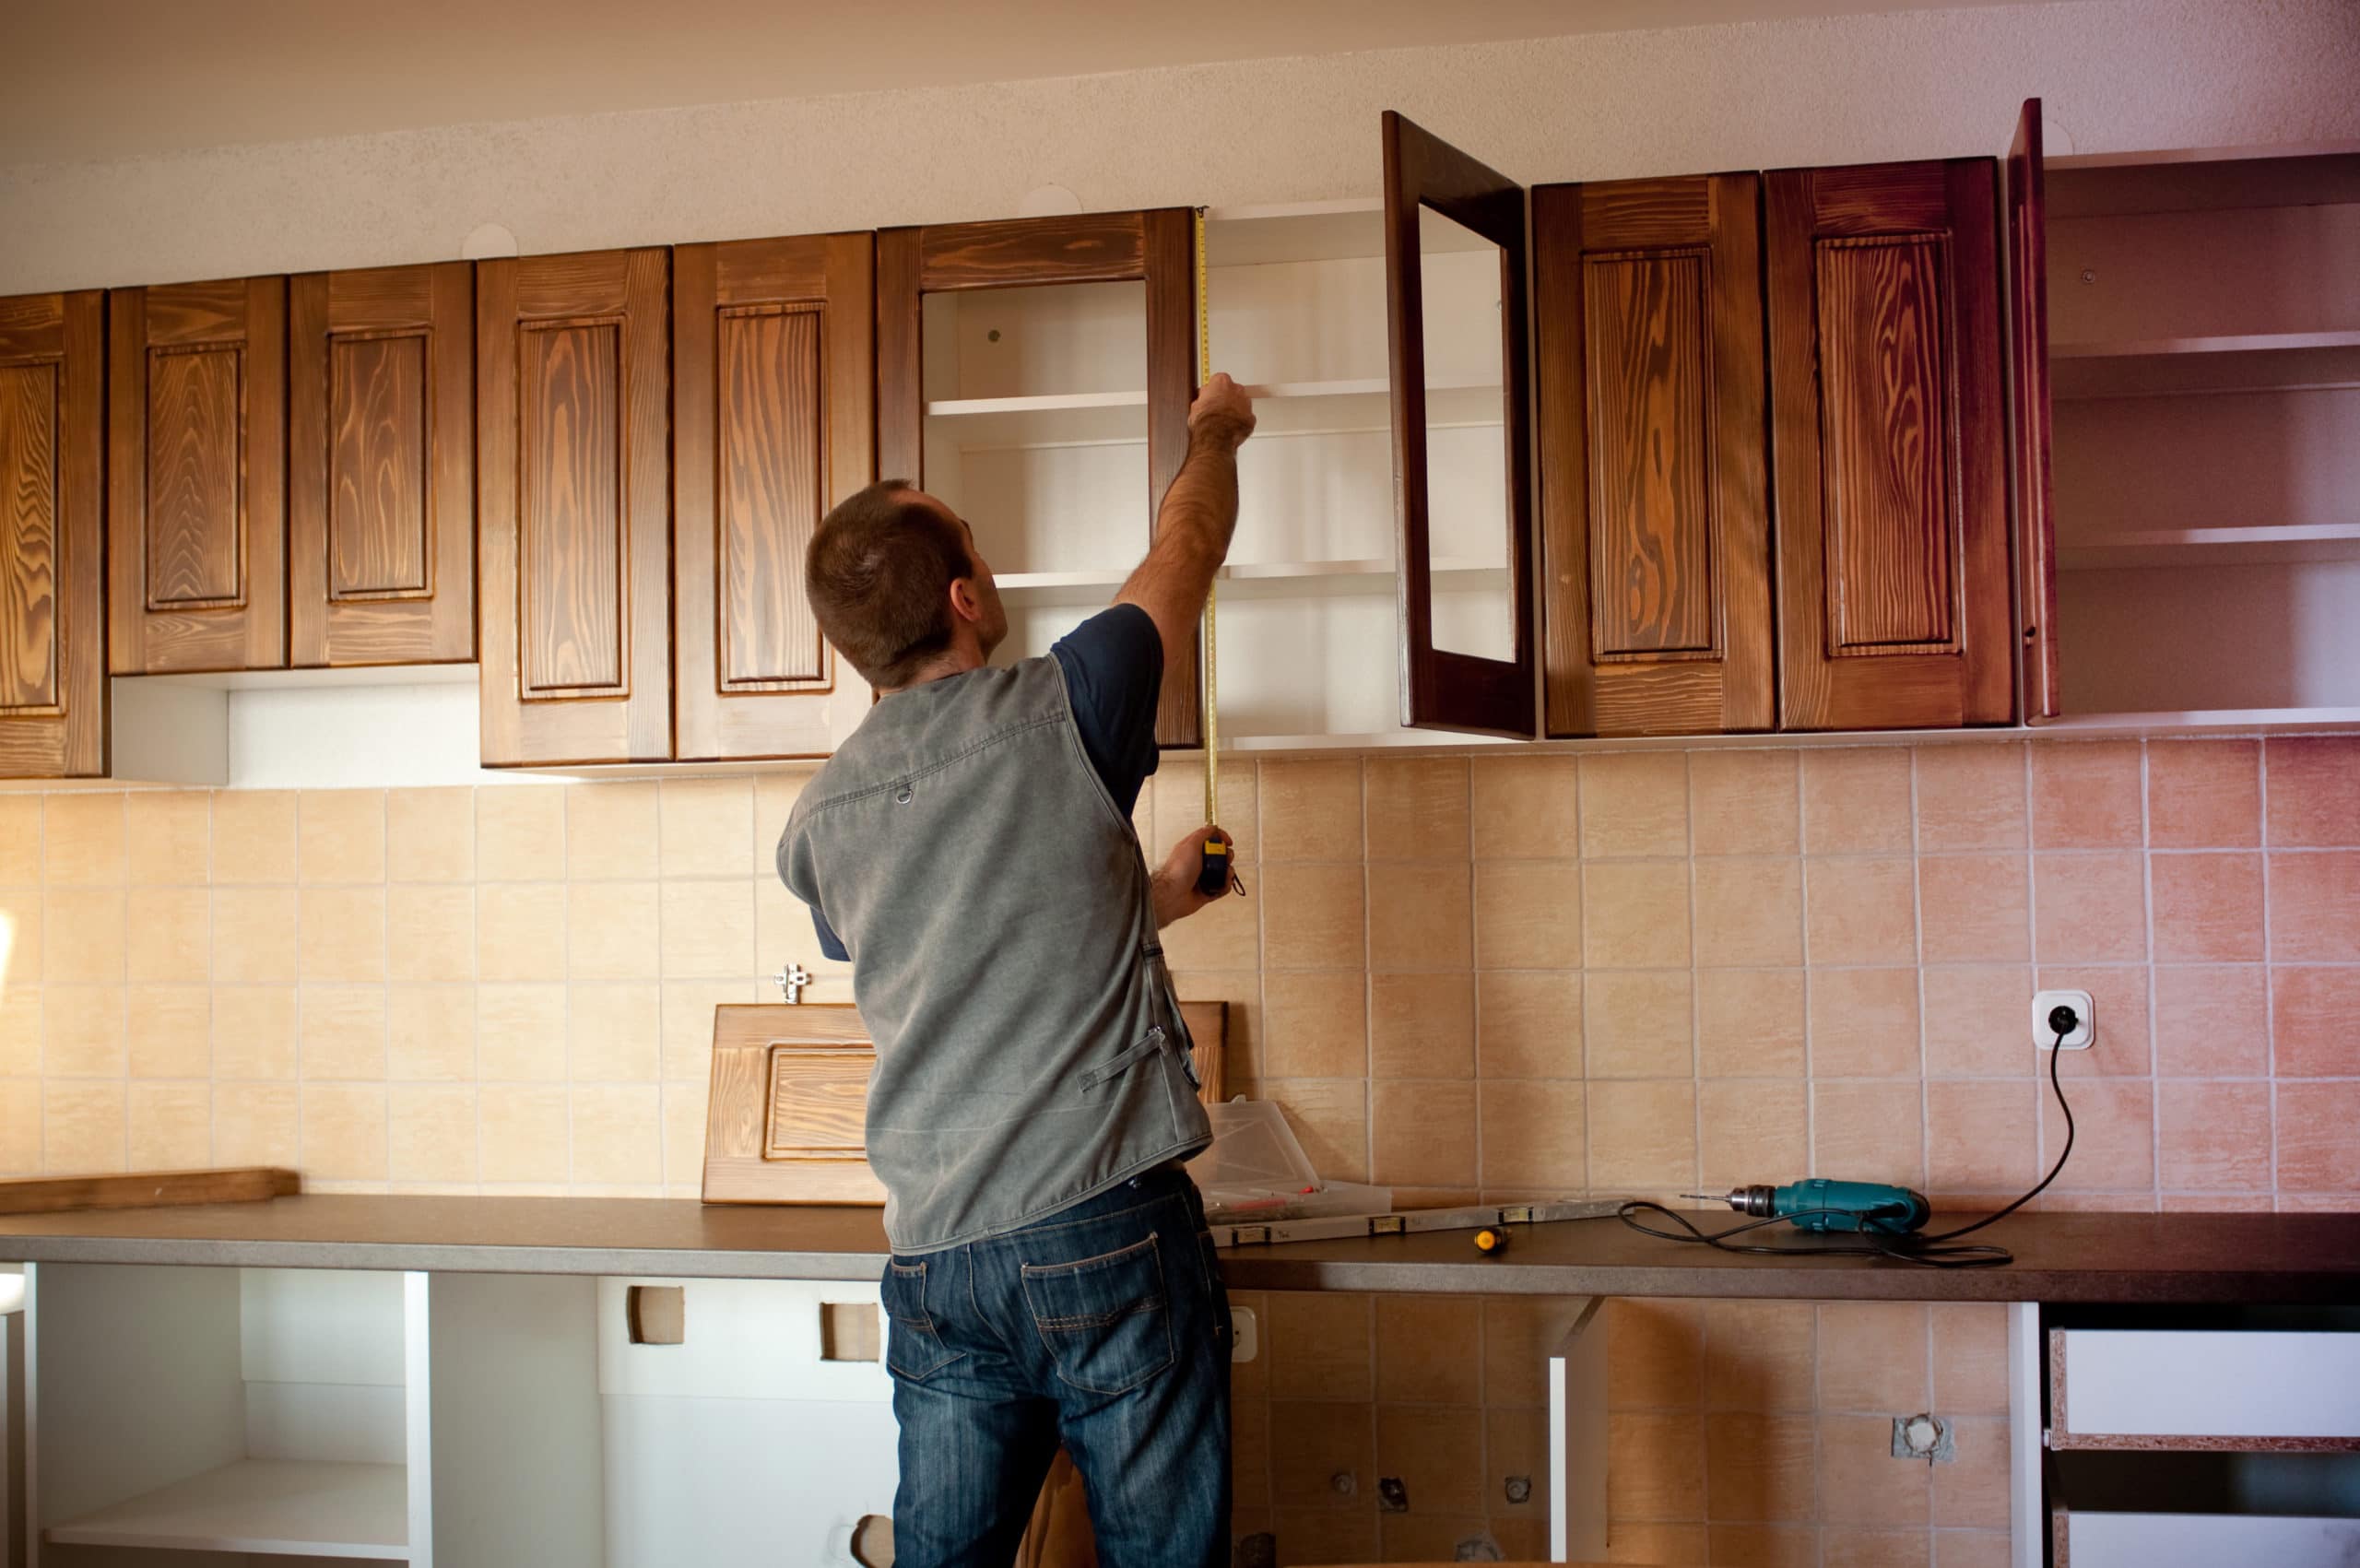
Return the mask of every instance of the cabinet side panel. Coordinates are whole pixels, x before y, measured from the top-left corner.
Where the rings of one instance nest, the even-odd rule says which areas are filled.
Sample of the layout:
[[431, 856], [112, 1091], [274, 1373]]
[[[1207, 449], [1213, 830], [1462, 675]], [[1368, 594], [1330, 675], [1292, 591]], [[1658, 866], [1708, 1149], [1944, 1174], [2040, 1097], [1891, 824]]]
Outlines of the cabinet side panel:
[[1956, 457], [1945, 409], [1946, 246], [1939, 236], [1914, 236], [1889, 240], [1827, 240], [1815, 248], [1815, 306], [1826, 494], [1822, 548], [1829, 563], [1826, 611], [1829, 653], [1839, 655], [1950, 650], [1956, 643], [1950, 541], [1956, 536], [1955, 497], [1948, 481]]
[[240, 449], [245, 417], [245, 356], [242, 346], [220, 346], [185, 349], [149, 349], [147, 379], [144, 605], [149, 609], [236, 608], [244, 603], [244, 502]]
[[428, 589], [429, 549], [427, 422], [427, 335], [423, 333], [337, 336], [330, 343], [327, 592], [330, 601], [421, 596]]
[[528, 324], [518, 333], [516, 379], [520, 605], [519, 652], [525, 699], [626, 690], [623, 587], [627, 535], [622, 511], [621, 349], [620, 323], [609, 321], [573, 324]]
[[1582, 273], [1587, 333], [1584, 368], [1589, 424], [1593, 639], [1599, 656], [1714, 652], [1708, 428], [1709, 350], [1706, 331], [1706, 262], [1701, 247], [1587, 256]]
[[820, 311], [814, 307], [724, 311], [717, 324], [718, 556], [715, 596], [721, 611], [719, 686], [723, 691], [775, 690], [826, 682], [828, 655], [801, 584], [804, 560], [824, 507]]
[[59, 579], [62, 555], [60, 492], [63, 476], [60, 433], [61, 365], [55, 360], [0, 365], [0, 716], [53, 709], [59, 703], [60, 652]]

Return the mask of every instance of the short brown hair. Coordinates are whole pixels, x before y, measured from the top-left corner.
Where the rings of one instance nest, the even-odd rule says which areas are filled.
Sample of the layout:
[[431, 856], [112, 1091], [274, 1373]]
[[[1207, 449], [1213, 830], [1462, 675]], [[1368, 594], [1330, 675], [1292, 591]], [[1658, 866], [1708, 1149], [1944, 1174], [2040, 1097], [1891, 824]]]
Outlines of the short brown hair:
[[951, 582], [973, 575], [973, 564], [962, 528], [901, 477], [879, 480], [837, 505], [823, 517], [807, 554], [805, 588], [823, 635], [874, 687], [900, 688], [950, 643], [953, 627], [947, 593]]

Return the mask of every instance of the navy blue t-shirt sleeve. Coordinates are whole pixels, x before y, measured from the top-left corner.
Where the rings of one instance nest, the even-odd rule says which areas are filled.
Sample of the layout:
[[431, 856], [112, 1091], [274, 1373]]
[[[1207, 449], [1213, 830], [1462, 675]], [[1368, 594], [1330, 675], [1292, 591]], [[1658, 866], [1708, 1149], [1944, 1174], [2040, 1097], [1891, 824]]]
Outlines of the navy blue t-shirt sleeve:
[[1050, 650], [1062, 667], [1083, 749], [1120, 811], [1132, 813], [1141, 788], [1159, 765], [1155, 725], [1163, 670], [1163, 646], [1152, 619], [1138, 605], [1122, 603], [1092, 616]]
[[810, 908], [819, 947], [823, 956], [834, 961], [849, 961], [850, 956], [841, 938], [830, 925], [821, 910], [816, 904]]

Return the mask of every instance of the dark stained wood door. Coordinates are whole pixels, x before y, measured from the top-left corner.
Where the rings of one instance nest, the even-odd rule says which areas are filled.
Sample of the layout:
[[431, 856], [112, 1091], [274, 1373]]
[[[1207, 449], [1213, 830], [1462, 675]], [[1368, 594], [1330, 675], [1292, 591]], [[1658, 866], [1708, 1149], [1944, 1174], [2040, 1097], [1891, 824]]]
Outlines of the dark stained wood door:
[[[1196, 387], [1197, 334], [1192, 212], [1186, 207], [889, 229], [877, 233], [877, 411], [879, 473], [924, 480], [923, 300], [926, 294], [956, 290], [1127, 281], [1145, 284], [1149, 513], [1150, 520], [1187, 454], [1186, 415]], [[1201, 745], [1203, 730], [1197, 648], [1166, 660], [1157, 723], [1159, 745], [1184, 749]]]
[[660, 760], [671, 757], [670, 634], [668, 252], [647, 249], [483, 261], [477, 272], [478, 492], [482, 756], [487, 766]]
[[1780, 727], [1794, 731], [2006, 724], [2014, 701], [1993, 159], [1774, 171], [1767, 178], [1765, 238], [1780, 650]]
[[472, 661], [475, 656], [473, 267], [458, 263], [300, 275], [289, 280], [289, 552], [290, 665], [301, 667]]
[[2058, 595], [2052, 470], [2052, 425], [2046, 282], [2045, 187], [2041, 99], [2024, 100], [2007, 162], [2008, 305], [2013, 416], [2012, 476], [2015, 498], [2023, 714], [2029, 724], [2055, 718], [2062, 713], [2058, 633]]
[[1542, 551], [1545, 714], [1549, 736], [1691, 734], [1771, 729], [1776, 722], [1760, 253], [1760, 179], [1752, 173], [1536, 187], [1532, 194]]
[[873, 239], [867, 232], [680, 246], [674, 251], [675, 664], [676, 754], [683, 760], [825, 756], [868, 706], [867, 684], [822, 639], [804, 592], [804, 556], [821, 515], [874, 479]]
[[102, 478], [105, 319], [100, 290], [0, 299], [0, 778], [103, 777], [109, 771], [108, 689], [103, 601]]
[[[1403, 725], [1530, 738], [1535, 725], [1535, 664], [1530, 580], [1531, 536], [1526, 323], [1526, 217], [1523, 187], [1388, 110], [1382, 118], [1388, 327], [1395, 484]], [[1421, 209], [1430, 208], [1500, 248], [1500, 313], [1508, 614], [1514, 620], [1508, 659], [1492, 658], [1437, 647], [1434, 629]]]
[[116, 675], [267, 669], [286, 665], [284, 462], [286, 421], [286, 279], [266, 277], [112, 290], [110, 302], [109, 553], [111, 670]]

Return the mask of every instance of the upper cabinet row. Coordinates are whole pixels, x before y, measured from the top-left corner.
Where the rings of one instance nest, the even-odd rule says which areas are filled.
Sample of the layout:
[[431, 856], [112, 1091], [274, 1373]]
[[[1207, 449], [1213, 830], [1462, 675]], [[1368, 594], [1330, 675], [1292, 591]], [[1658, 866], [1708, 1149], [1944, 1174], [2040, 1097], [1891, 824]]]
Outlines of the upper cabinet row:
[[[2347, 507], [2360, 432], [2360, 308], [2349, 267], [2360, 159], [2322, 156], [2071, 169], [2051, 239], [2035, 101], [2006, 165], [1988, 158], [1523, 188], [1393, 114], [1384, 118], [1381, 201], [1094, 214], [0, 300], [0, 777], [104, 775], [108, 676], [478, 661], [485, 763], [547, 766], [827, 755], [861, 719], [871, 694], [824, 643], [800, 590], [804, 548], [828, 506], [881, 474], [915, 480], [967, 518], [1010, 613], [1005, 659], [1038, 654], [1111, 598], [1150, 542], [1158, 501], [1182, 464], [1200, 351], [1250, 388], [1260, 424], [1239, 455], [1240, 524], [1218, 587], [1222, 741], [1245, 750], [1511, 738], [1993, 725], [2114, 708], [2248, 721], [2360, 711], [2360, 536]], [[1201, 744], [1200, 651], [1167, 660], [1159, 739]], [[2059, 296], [2057, 505], [2051, 503], [2047, 290]]]

